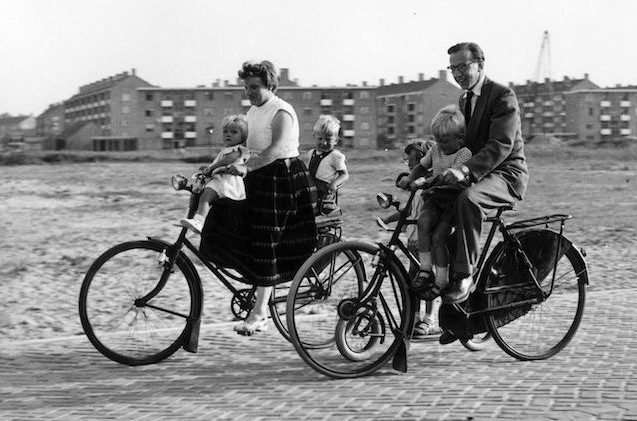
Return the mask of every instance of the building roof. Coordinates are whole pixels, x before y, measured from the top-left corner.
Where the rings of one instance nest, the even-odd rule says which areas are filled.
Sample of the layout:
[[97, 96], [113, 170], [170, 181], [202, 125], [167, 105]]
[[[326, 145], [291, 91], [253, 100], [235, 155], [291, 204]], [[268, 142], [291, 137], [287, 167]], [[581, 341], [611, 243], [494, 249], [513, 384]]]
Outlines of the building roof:
[[153, 86], [153, 85], [137, 76], [134, 68], [130, 74], [126, 71], [100, 80], [95, 82], [90, 83], [79, 87], [79, 92], [68, 99], [65, 102], [76, 98], [82, 96], [95, 92], [103, 91], [129, 78], [136, 78], [144, 84], [149, 86]]
[[439, 81], [440, 79], [431, 78], [433, 79], [418, 81], [413, 81], [402, 83], [393, 84], [378, 86], [376, 89], [377, 96], [403, 94], [415, 92], [423, 91], [427, 89], [435, 83]]
[[590, 81], [587, 74], [586, 74], [584, 78], [578, 79], [573, 79], [566, 76], [561, 80], [551, 80], [547, 78], [542, 82], [538, 82], [527, 80], [525, 84], [516, 85], [511, 82], [510, 87], [519, 95], [544, 93], [550, 90], [554, 92], [566, 92], [578, 89], [583, 85], [588, 89], [598, 89], [599, 86]]
[[4, 114], [0, 115], [0, 125], [7, 126], [16, 126], [23, 122], [25, 120], [31, 116], [27, 115], [24, 115], [12, 116], [8, 114]]

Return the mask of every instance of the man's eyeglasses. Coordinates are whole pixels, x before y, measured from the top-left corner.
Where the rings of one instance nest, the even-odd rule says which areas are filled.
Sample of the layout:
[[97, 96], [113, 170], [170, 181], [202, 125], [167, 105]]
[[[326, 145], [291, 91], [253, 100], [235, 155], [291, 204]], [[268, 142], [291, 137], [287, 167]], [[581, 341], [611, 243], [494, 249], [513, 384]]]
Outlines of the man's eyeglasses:
[[458, 71], [462, 73], [466, 72], [471, 64], [480, 61], [478, 60], [473, 60], [471, 61], [466, 63], [462, 63], [457, 65], [451, 65], [446, 68], [452, 72], [457, 71]]

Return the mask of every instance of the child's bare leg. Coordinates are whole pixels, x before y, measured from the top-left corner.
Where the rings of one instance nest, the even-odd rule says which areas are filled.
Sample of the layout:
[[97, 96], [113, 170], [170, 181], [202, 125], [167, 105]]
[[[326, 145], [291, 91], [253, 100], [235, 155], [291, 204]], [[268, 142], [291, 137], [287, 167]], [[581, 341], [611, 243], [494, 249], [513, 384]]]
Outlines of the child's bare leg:
[[422, 212], [420, 217], [417, 222], [418, 234], [418, 243], [420, 268], [423, 270], [431, 270], [433, 266], [432, 255], [432, 245], [431, 241], [432, 229], [435, 225], [437, 219], [435, 213], [429, 208], [425, 207]]
[[449, 281], [448, 277], [449, 275], [449, 255], [446, 243], [451, 232], [452, 228], [451, 224], [447, 221], [442, 221], [433, 229], [432, 242], [432, 252], [433, 262], [436, 269], [436, 284], [441, 287], [443, 287], [447, 285]]
[[199, 199], [198, 209], [197, 210], [197, 214], [201, 215], [205, 219], [209, 211], [211, 202], [218, 200], [219, 195], [216, 191], [211, 188], [206, 187], [203, 191]]
[[199, 198], [198, 208], [195, 214], [192, 218], [185, 218], [180, 220], [180, 224], [196, 233], [200, 234], [203, 229], [204, 223], [210, 208], [210, 203], [218, 199], [219, 197], [218, 193], [214, 190], [210, 188], [205, 188]]

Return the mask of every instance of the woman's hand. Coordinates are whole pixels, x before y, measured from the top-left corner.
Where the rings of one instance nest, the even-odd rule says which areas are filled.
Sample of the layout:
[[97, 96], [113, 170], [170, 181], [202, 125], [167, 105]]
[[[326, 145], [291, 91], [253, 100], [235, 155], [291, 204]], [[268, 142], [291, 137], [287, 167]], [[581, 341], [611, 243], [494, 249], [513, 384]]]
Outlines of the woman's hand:
[[334, 181], [330, 182], [327, 187], [330, 192], [336, 192], [338, 188], [338, 184], [335, 179]]
[[237, 150], [234, 151], [223, 156], [217, 163], [220, 166], [225, 166], [231, 164], [241, 157], [241, 152]]

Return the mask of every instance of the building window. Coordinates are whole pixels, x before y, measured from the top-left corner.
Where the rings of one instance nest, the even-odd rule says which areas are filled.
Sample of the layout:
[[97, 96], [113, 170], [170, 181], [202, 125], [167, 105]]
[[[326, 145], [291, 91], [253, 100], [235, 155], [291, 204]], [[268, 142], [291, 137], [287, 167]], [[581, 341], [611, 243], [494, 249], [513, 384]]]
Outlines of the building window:
[[361, 130], [370, 130], [370, 123], [368, 122], [362, 122], [360, 126]]
[[367, 91], [360, 91], [359, 94], [359, 98], [362, 99], [368, 99], [369, 97], [369, 92]]
[[122, 125], [123, 127], [127, 127], [129, 125], [129, 121], [127, 120], [122, 120]]
[[153, 124], [146, 124], [145, 128], [146, 132], [153, 132], [155, 128], [155, 125]]
[[308, 91], [304, 92], [303, 91], [302, 98], [305, 100], [311, 100], [312, 98], [312, 93]]
[[147, 93], [146, 96], [146, 101], [153, 101], [153, 94], [151, 93]]
[[413, 134], [415, 133], [415, 129], [413, 125], [410, 125], [406, 128], [408, 128], [408, 132], [409, 134]]
[[414, 112], [415, 110], [415, 105], [417, 104], [413, 103], [408, 103], [410, 104], [407, 104], [408, 111], [410, 112]]
[[588, 114], [589, 116], [593, 116], [594, 114], [594, 110], [593, 108], [589, 108], [588, 110]]
[[130, 99], [130, 95], [128, 93], [124, 93], [123, 95], [122, 93], [122, 101], [129, 101]]
[[122, 113], [124, 114], [128, 114], [130, 112], [130, 108], [128, 106], [124, 106], [123, 108], [122, 106]]
[[145, 113], [146, 117], [151, 117], [153, 114], [153, 110], [145, 110]]
[[307, 107], [303, 109], [304, 116], [305, 115], [311, 116], [312, 114], [312, 110], [313, 112], [312, 108], [307, 108]]
[[214, 92], [210, 91], [207, 91], [206, 93], [206, 97], [208, 101], [213, 101], [214, 99]]
[[393, 127], [389, 127], [388, 126], [387, 131], [389, 135], [393, 135], [394, 133], [394, 129]]
[[361, 106], [359, 110], [360, 114], [369, 114], [370, 112], [369, 107], [365, 106], [362, 107]]
[[388, 105], [387, 108], [387, 113], [393, 113], [394, 111], [394, 105]]

